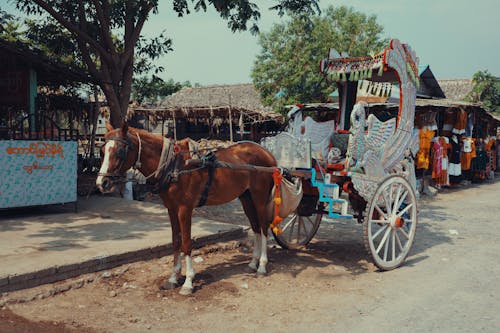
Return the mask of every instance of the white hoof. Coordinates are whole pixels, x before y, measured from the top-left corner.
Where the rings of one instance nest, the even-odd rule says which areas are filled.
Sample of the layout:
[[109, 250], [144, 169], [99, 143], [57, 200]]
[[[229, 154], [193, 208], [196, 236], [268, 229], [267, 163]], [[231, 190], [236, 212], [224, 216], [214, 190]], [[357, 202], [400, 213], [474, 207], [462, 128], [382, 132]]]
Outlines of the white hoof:
[[192, 293], [192, 288], [184, 287], [182, 287], [179, 292], [180, 295], [185, 295], [183, 296], [191, 295]]
[[256, 271], [258, 270], [258, 268], [256, 264], [257, 263], [250, 262], [248, 265], [248, 266], [251, 270]]

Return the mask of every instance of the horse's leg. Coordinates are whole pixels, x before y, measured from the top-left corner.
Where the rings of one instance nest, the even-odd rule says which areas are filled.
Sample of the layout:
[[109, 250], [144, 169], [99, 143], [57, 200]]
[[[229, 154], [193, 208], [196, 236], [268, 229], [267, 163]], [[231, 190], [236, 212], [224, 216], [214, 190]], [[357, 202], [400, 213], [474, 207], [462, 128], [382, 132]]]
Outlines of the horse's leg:
[[[267, 240], [269, 224], [270, 221], [268, 221], [269, 217], [267, 211], [267, 203], [269, 199], [269, 191], [256, 191], [251, 193], [252, 202], [255, 209], [257, 215], [260, 227], [260, 253], [259, 264], [257, 272], [258, 275], [264, 275], [267, 273], [266, 266], [268, 262], [267, 251]], [[257, 236], [256, 241], [257, 243]]]
[[192, 209], [185, 206], [179, 207], [179, 214], [178, 214], [180, 226], [182, 242], [181, 243], [182, 251], [185, 255], [186, 269], [186, 278], [184, 283], [179, 293], [182, 295], [187, 295], [191, 294], [193, 289], [192, 282], [195, 276], [195, 272], [192, 263], [191, 254], [192, 246], [191, 233], [192, 213]]
[[172, 236], [173, 256], [174, 260], [173, 263], [173, 267], [171, 275], [167, 282], [162, 288], [165, 289], [173, 289], [177, 287], [178, 279], [180, 275], [182, 267], [182, 255], [180, 247], [181, 247], [181, 235], [178, 217], [177, 212], [172, 206], [168, 211], [170, 219]]
[[259, 261], [259, 266], [257, 272], [258, 275], [264, 275], [267, 273], [266, 268], [267, 262], [268, 264], [267, 249], [267, 234], [265, 234], [263, 230], [260, 238], [261, 240], [261, 251]]
[[258, 266], [258, 262], [261, 255], [261, 243], [262, 245], [260, 227], [256, 211], [249, 191], [245, 191], [239, 198], [242, 204], [244, 211], [250, 222], [252, 229], [254, 233], [254, 246], [253, 250], [252, 259], [248, 266], [253, 270], [257, 272]]

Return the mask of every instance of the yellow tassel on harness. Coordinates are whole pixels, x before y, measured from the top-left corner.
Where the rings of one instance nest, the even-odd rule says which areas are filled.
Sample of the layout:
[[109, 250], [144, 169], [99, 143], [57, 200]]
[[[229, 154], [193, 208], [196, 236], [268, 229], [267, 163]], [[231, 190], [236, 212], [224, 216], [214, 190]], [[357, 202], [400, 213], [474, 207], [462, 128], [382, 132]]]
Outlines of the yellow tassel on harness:
[[274, 218], [270, 226], [274, 234], [278, 235], [282, 233], [283, 232], [279, 225], [282, 221], [283, 219], [279, 215], [279, 209], [282, 202], [280, 194], [280, 186], [282, 179], [282, 174], [279, 168], [275, 168], [275, 169], [272, 176], [273, 178], [275, 189], [274, 202], [275, 206], [274, 211]]

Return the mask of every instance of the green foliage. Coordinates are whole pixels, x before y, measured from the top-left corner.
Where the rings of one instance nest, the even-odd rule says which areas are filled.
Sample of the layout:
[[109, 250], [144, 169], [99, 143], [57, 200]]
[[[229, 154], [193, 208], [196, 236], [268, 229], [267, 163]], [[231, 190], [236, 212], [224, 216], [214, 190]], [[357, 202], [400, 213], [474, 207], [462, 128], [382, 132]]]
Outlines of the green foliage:
[[[326, 96], [335, 89], [330, 84], [322, 80], [322, 76], [319, 72], [319, 61], [328, 55], [328, 49], [332, 47], [341, 52], [346, 52], [351, 56], [361, 56], [381, 51], [389, 42], [381, 37], [383, 29], [377, 22], [375, 16], [367, 16], [348, 7], [330, 7], [320, 16], [312, 17], [308, 15], [292, 15], [289, 22], [274, 25], [269, 32], [260, 34], [259, 43], [262, 48], [261, 53], [256, 58], [252, 72], [253, 83], [260, 92], [265, 104], [274, 106], [279, 109], [286, 104], [315, 102], [324, 100]], [[284, 97], [275, 97], [280, 90], [285, 92]]]
[[[152, 61], [171, 50], [171, 40], [162, 34], [148, 41], [141, 34], [144, 25], [150, 15], [158, 13], [159, 0], [93, 0], [89, 1], [33, 0], [11, 0], [19, 10], [30, 16], [41, 17], [44, 25], [37, 27], [41, 35], [47, 36], [47, 32], [55, 28], [50, 25], [55, 24], [70, 38], [60, 42], [72, 41], [74, 45], [75, 54], [63, 45], [53, 46], [57, 40], [49, 37], [50, 48], [68, 49], [75, 61], [84, 64], [89, 73], [100, 86], [106, 97], [110, 110], [111, 122], [113, 126], [120, 126], [126, 114], [130, 97], [134, 72], [143, 72], [153, 71], [157, 73], [163, 69], [154, 66]], [[247, 30], [247, 22], [251, 23], [250, 31], [254, 33], [258, 32], [257, 22], [260, 17], [260, 9], [249, 0], [171, 0], [172, 10], [181, 16], [189, 14], [192, 8], [196, 11], [206, 11], [208, 6], [213, 6], [232, 31]], [[287, 10], [310, 13], [317, 9], [319, 0], [278, 0], [273, 8], [282, 14]]]
[[486, 70], [476, 72], [473, 76], [473, 88], [468, 97], [467, 98], [470, 102], [482, 103], [486, 110], [490, 111], [495, 114], [500, 115], [500, 78], [495, 77]]
[[178, 91], [184, 87], [190, 87], [191, 85], [189, 81], [183, 82], [185, 83], [176, 82], [172, 79], [165, 81], [157, 76], [153, 75], [153, 76], [149, 78], [145, 76], [134, 79], [132, 87], [133, 94], [133, 98], [140, 103], [156, 103]]

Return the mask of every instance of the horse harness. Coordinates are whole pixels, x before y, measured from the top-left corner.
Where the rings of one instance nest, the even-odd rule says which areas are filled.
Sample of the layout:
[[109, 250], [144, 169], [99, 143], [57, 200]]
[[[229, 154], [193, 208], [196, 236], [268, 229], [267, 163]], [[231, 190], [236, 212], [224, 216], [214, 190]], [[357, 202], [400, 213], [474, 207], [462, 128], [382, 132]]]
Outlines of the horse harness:
[[[216, 167], [220, 166], [217, 160], [215, 153], [211, 151], [201, 157], [202, 165], [195, 169], [183, 170], [179, 171], [180, 152], [175, 144], [169, 139], [163, 137], [163, 144], [160, 158], [157, 169], [151, 174], [145, 177], [148, 182], [151, 178], [155, 179], [153, 192], [158, 193], [167, 188], [173, 183], [177, 181], [180, 174], [195, 172], [205, 168], [208, 168], [208, 178], [206, 182], [201, 196], [197, 206], [198, 207], [205, 205], [210, 187], [212, 183], [214, 172]], [[126, 160], [128, 154], [129, 148], [132, 144], [129, 134], [124, 138], [116, 136], [107, 138], [106, 143], [109, 141], [115, 141], [121, 144], [116, 149], [115, 155], [120, 163], [117, 170], [121, 170]], [[115, 182], [126, 182], [126, 176], [117, 172], [113, 173], [98, 173], [99, 176], [109, 177]], [[133, 167], [135, 169], [139, 169], [141, 166], [140, 158], [141, 159], [142, 144], [140, 136], [136, 133], [138, 140], [138, 152], [137, 159]], [[197, 153], [196, 149], [194, 152]]]

